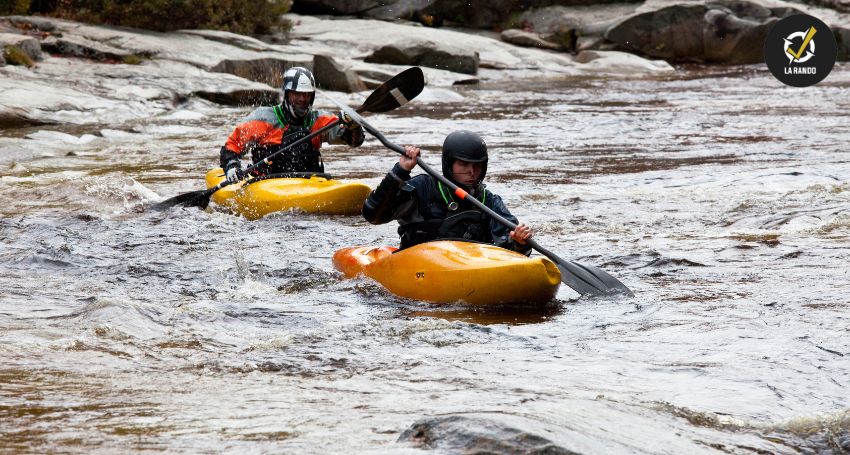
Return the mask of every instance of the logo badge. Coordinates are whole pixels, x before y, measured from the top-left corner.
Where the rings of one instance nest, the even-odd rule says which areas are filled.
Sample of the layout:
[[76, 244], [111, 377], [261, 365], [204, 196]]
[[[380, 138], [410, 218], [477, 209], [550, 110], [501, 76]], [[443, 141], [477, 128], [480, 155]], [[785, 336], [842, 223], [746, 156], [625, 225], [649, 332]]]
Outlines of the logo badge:
[[785, 18], [776, 23], [767, 35], [764, 46], [764, 56], [767, 67], [776, 78], [787, 85], [797, 87], [807, 87], [815, 84], [826, 78], [835, 64], [837, 53], [837, 44], [833, 33], [826, 24], [814, 17], [806, 15], [793, 15]]

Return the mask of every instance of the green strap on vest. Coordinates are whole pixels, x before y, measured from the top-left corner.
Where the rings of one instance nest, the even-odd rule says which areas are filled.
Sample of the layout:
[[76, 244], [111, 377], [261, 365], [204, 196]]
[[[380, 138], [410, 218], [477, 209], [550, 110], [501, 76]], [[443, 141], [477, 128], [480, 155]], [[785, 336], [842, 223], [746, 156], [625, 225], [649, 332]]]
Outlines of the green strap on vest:
[[[442, 183], [439, 181], [437, 182], [438, 186], [438, 189], [446, 204], [447, 206], [450, 202], [454, 202], [453, 198], [450, 193], [447, 195], [443, 187]], [[485, 203], [486, 199], [486, 190], [485, 190], [481, 200], [482, 204]]]
[[[275, 114], [281, 125], [285, 128], [289, 125], [287, 123], [285, 120], [282, 109], [279, 105], [275, 105], [273, 109]], [[305, 118], [304, 122], [304, 126], [308, 127], [312, 127], [315, 120], [312, 110]]]
[[275, 105], [273, 109], [276, 116], [282, 126], [286, 127], [288, 125], [287, 124], [284, 119], [283, 113], [281, 108], [280, 105]]

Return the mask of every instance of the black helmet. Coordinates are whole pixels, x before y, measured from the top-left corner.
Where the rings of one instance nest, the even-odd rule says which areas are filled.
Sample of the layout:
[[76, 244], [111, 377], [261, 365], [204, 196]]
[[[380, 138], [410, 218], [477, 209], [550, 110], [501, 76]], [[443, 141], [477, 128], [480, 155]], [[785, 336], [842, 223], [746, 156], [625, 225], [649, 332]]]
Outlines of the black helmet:
[[481, 183], [486, 175], [488, 159], [487, 147], [484, 141], [478, 134], [468, 131], [457, 131], [448, 135], [445, 140], [442, 147], [442, 171], [444, 176], [456, 183], [453, 177], [452, 166], [455, 160], [461, 160], [476, 163], [482, 163], [482, 170], [481, 175], [476, 185]]
[[[313, 75], [308, 69], [301, 67], [292, 67], [284, 73], [283, 80], [282, 90], [284, 94], [284, 99], [283, 103], [291, 116], [297, 119], [303, 118], [311, 108], [315, 98], [315, 91], [316, 83]], [[289, 91], [304, 92], [308, 92], [312, 94], [308, 105], [306, 111], [302, 112], [290, 104], [287, 95]]]

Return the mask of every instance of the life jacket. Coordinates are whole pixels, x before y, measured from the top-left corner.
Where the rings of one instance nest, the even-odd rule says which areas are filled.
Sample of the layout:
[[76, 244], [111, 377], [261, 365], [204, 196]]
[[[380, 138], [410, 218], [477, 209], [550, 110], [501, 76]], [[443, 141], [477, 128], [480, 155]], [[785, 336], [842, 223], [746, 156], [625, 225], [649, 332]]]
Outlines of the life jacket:
[[[257, 174], [274, 174], [292, 172], [324, 172], [324, 166], [320, 152], [313, 141], [304, 141], [299, 144], [283, 152], [274, 158], [271, 163], [258, 166]], [[274, 106], [274, 112], [283, 126], [283, 136], [279, 144], [251, 148], [253, 162], [256, 163], [296, 142], [310, 134], [315, 120], [315, 110], [309, 113], [302, 124], [287, 123], [288, 118], [279, 105]]]
[[[420, 213], [425, 218], [421, 221], [408, 223], [399, 226], [398, 230], [401, 240], [401, 249], [430, 241], [441, 239], [453, 239], [477, 241], [491, 244], [493, 240], [489, 217], [483, 213], [475, 209], [458, 210], [459, 204], [455, 202], [450, 191], [438, 181], [435, 186], [439, 193], [440, 198], [433, 198], [425, 204], [420, 201]], [[486, 190], [480, 189], [482, 204], [486, 199]], [[460, 202], [464, 205], [470, 204]]]

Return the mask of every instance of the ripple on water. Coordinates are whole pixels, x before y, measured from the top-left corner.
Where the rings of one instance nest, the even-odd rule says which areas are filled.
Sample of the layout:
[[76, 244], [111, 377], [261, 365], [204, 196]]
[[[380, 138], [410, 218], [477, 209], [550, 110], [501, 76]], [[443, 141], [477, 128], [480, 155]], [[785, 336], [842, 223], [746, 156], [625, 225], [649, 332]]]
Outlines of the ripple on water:
[[[395, 442], [400, 433], [424, 416], [476, 415], [490, 422], [543, 436], [565, 449], [583, 453], [779, 453], [847, 451], [848, 304], [848, 162], [840, 144], [850, 143], [842, 86], [821, 86], [824, 103], [801, 104], [762, 70], [748, 67], [706, 68], [653, 79], [554, 79], [531, 90], [523, 83], [459, 88], [462, 100], [419, 101], [371, 120], [393, 141], [423, 145], [427, 162], [435, 165], [444, 135], [455, 128], [482, 131], [492, 153], [487, 179], [517, 217], [534, 225], [541, 244], [567, 258], [601, 266], [637, 291], [634, 300], [563, 298], [542, 309], [484, 311], [452, 305], [438, 307], [395, 297], [371, 280], [342, 280], [330, 264], [333, 251], [346, 246], [396, 244], [396, 225], [372, 226], [359, 217], [327, 217], [285, 213], [250, 222], [218, 210], [178, 207], [162, 212], [145, 211], [151, 202], [204, 187], [203, 174], [218, 162], [218, 151], [237, 120], [251, 111], [191, 102], [169, 115], [111, 127], [48, 128], [73, 137], [4, 131], [0, 145], [10, 165], [0, 180], [0, 370], [0, 440], [14, 452], [110, 453], [115, 451], [321, 453], [417, 450]], [[328, 147], [322, 150], [330, 173], [376, 185], [397, 158], [370, 138], [362, 148]], [[775, 125], [807, 124], [806, 138]], [[451, 438], [440, 432], [433, 444], [448, 444]]]

